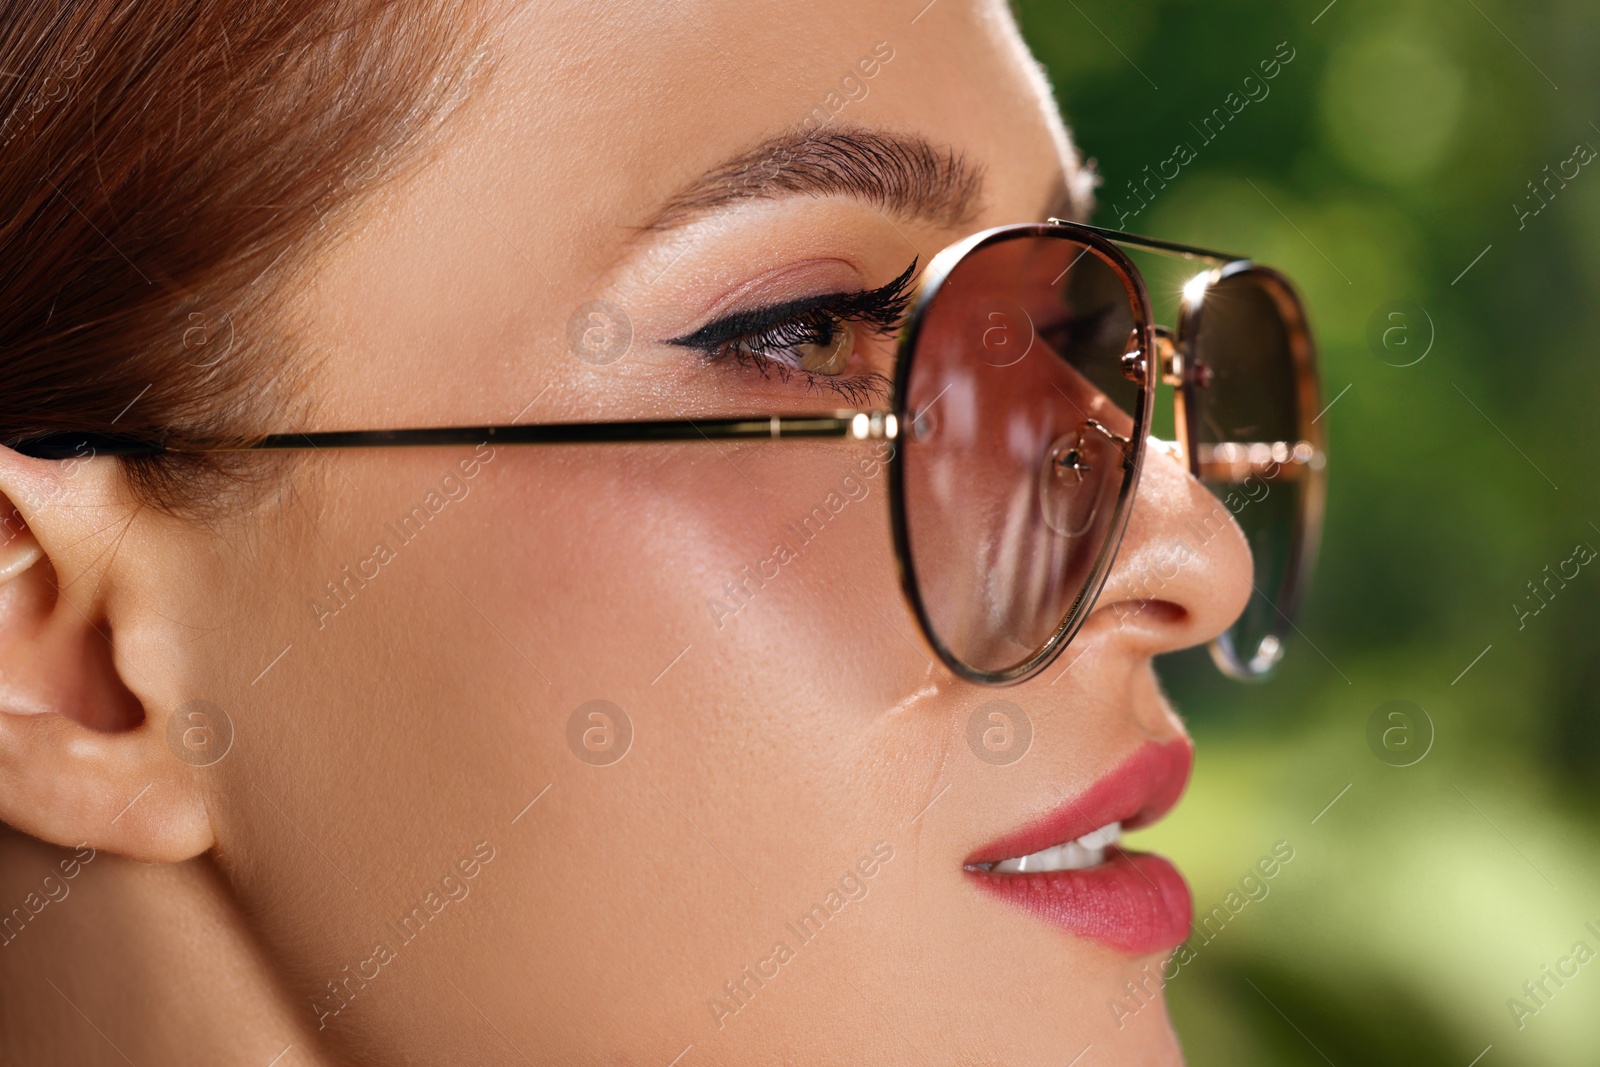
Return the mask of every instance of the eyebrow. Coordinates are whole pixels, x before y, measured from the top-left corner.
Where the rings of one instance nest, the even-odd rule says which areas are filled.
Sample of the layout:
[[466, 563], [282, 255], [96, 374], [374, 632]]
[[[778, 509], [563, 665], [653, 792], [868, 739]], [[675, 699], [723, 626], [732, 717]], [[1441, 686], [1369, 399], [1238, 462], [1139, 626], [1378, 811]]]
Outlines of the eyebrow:
[[799, 195], [818, 197], [843, 195], [860, 199], [894, 215], [956, 226], [976, 218], [982, 202], [983, 170], [952, 147], [938, 148], [921, 137], [848, 127], [834, 130], [792, 132], [774, 137], [712, 169], [669, 198], [640, 231], [645, 232], [668, 230], [740, 201]]

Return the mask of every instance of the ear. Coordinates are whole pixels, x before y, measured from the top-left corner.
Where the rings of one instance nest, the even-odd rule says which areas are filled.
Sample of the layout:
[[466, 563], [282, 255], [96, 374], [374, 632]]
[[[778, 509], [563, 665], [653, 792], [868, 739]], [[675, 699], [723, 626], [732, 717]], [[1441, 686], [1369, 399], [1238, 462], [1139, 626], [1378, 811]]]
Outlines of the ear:
[[137, 571], [142, 516], [150, 515], [130, 495], [117, 460], [87, 456], [61, 461], [36, 460], [0, 447], [0, 820], [26, 833], [64, 847], [87, 845], [149, 862], [172, 862], [192, 857], [210, 848], [213, 837], [196, 769], [177, 757], [165, 742], [167, 712], [150, 706], [137, 694], [163, 691], [157, 678], [140, 674], [160, 670], [160, 664], [134, 662], [120, 638], [110, 607], [116, 605], [119, 624], [139, 612], [138, 593], [121, 583], [125, 571]]

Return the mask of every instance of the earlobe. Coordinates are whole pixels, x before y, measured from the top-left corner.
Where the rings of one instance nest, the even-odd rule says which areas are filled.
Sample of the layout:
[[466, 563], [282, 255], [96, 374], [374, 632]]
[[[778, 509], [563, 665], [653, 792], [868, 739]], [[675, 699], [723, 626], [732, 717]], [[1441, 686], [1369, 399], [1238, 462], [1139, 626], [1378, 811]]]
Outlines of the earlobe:
[[152, 862], [185, 860], [211, 847], [211, 828], [194, 769], [171, 754], [136, 691], [151, 680], [127, 677], [140, 668], [119, 655], [117, 627], [107, 607], [113, 600], [132, 605], [139, 599], [120, 587], [119, 545], [138, 509], [125, 499], [116, 460], [81, 461], [69, 478], [62, 478], [49, 461], [32, 460], [0, 447], [0, 820], [35, 837], [69, 848], [82, 844]]

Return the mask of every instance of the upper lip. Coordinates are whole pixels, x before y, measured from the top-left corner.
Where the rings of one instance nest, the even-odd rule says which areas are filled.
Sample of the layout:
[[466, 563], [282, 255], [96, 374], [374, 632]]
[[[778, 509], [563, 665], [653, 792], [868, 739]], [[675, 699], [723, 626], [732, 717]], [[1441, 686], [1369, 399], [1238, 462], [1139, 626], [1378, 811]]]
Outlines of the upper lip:
[[1193, 746], [1185, 737], [1166, 742], [1144, 744], [1085, 790], [1012, 832], [978, 849], [964, 861], [969, 868], [1027, 855], [1070, 841], [1116, 821], [1127, 831], [1155, 822], [1175, 805], [1188, 781], [1193, 759]]

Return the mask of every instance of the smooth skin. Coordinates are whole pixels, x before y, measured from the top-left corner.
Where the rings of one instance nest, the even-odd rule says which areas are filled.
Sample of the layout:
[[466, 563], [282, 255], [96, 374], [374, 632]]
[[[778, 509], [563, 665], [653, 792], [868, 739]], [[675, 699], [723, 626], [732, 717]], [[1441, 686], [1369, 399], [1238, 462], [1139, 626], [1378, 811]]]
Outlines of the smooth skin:
[[[20, 514], [0, 552], [0, 820], [0, 909], [59, 892], [0, 951], [0, 1042], [12, 1063], [307, 1063], [1062, 1064], [1091, 1044], [1089, 1063], [1174, 1064], [1182, 1059], [1164, 1011], [1146, 1009], [1119, 1028], [1108, 1004], [1146, 962], [1064, 934], [975, 891], [961, 868], [971, 851], [1086, 788], [1142, 744], [1183, 735], [1152, 668], [1152, 656], [1206, 641], [1233, 620], [1250, 591], [1248, 549], [1232, 525], [1197, 554], [1181, 531], [1217, 505], [1171, 456], [1151, 452], [1118, 563], [1092, 617], [1054, 669], [1007, 691], [961, 683], [930, 659], [897, 584], [883, 474], [862, 473], [875, 443], [761, 441], [555, 448], [363, 450], [304, 456], [260, 505], [204, 525], [136, 506], [115, 459], [46, 463], [0, 449], [0, 490]], [[971, 231], [1044, 218], [1081, 177], [1055, 105], [1003, 2], [765, 5], [715, 0], [694, 5], [548, 5], [496, 16], [491, 68], [427, 165], [368, 200], [343, 241], [293, 281], [299, 335], [316, 358], [310, 428], [337, 429], [834, 409], [847, 401], [665, 344], [731, 308], [882, 284]], [[853, 196], [761, 196], [641, 232], [662, 207], [708, 172], [802, 121], [882, 41], [893, 53], [833, 123], [950, 147], [982, 175], [981, 194], [964, 218], [923, 217]], [[880, 841], [891, 851], [854, 899], [734, 1014], [711, 1004]], [[731, 617], [710, 605], [850, 474], [865, 488]], [[1036, 733], [1027, 757], [1007, 767], [976, 760], [965, 742], [968, 715], [1000, 696], [1026, 709]], [[568, 749], [568, 717], [594, 698], [625, 709], [635, 737], [621, 762], [592, 767]], [[634, 336], [625, 358], [599, 367], [574, 357], [566, 331], [575, 308], [599, 298], [627, 311]], [[235, 735], [221, 761], [197, 768], [168, 747], [169, 720], [196, 699], [224, 709]], [[434, 492], [445, 501], [404, 545], [388, 528]], [[327, 988], [349, 969], [376, 975], [335, 1015]], [[378, 573], [339, 604], [326, 591], [348, 567]], [[405, 942], [398, 923], [434, 893], [424, 930]], [[1154, 570], [1171, 577], [1147, 603]], [[380, 539], [394, 557], [368, 566]]]

